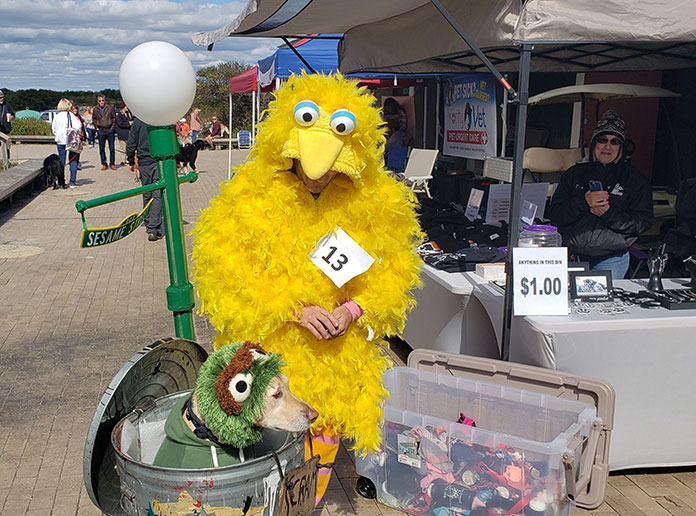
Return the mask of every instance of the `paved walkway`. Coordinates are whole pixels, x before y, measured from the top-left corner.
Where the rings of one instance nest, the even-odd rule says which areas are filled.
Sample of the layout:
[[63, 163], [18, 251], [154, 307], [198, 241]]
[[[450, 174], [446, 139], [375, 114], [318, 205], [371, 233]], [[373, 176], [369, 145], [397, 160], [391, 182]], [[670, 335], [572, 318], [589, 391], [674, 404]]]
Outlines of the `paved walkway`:
[[[90, 199], [136, 186], [127, 167], [101, 172], [97, 150], [88, 148], [83, 153], [84, 169], [78, 173], [78, 189], [52, 191], [16, 199], [14, 205], [0, 204], [0, 362], [0, 515], [72, 516], [100, 514], [83, 487], [82, 462], [85, 437], [98, 400], [113, 377], [131, 355], [160, 337], [174, 336], [173, 318], [166, 308], [165, 289], [169, 284], [164, 241], [148, 242], [143, 227], [119, 242], [95, 249], [79, 249], [82, 221], [74, 206], [76, 199]], [[682, 471], [666, 470], [661, 474], [614, 475], [610, 478], [607, 501], [592, 514], [634, 516], [643, 515], [696, 514], [696, 470], [688, 468]], [[352, 456], [341, 448], [327, 495], [315, 515], [385, 516], [403, 514], [359, 497], [352, 491], [356, 479]], [[219, 190], [219, 183], [227, 178], [227, 151], [205, 151], [199, 154], [199, 181], [181, 186], [185, 231], [190, 232], [199, 212]], [[88, 224], [92, 227], [113, 225], [143, 206], [139, 197], [86, 211]], [[42, 158], [56, 151], [51, 145], [17, 145], [12, 147], [13, 159]], [[213, 331], [205, 320], [195, 317], [196, 341], [211, 351]], [[235, 165], [243, 160], [247, 151], [233, 151]]]
[[[84, 515], [101, 514], [88, 498], [82, 479], [83, 445], [96, 406], [109, 382], [131, 355], [160, 337], [174, 336], [173, 318], [166, 308], [165, 290], [169, 282], [164, 241], [148, 242], [144, 227], [118, 242], [100, 248], [79, 249], [82, 221], [74, 206], [78, 199], [90, 199], [136, 186], [128, 167], [101, 172], [97, 149], [86, 148], [83, 154], [83, 170], [78, 172], [79, 189], [45, 190], [40, 194], [16, 199], [13, 206], [3, 204], [0, 216], [0, 338], [0, 515]], [[227, 178], [227, 151], [207, 151], [199, 153], [198, 166], [200, 177], [196, 183], [182, 185], [181, 192], [185, 232], [190, 232], [199, 212], [219, 190], [219, 183]], [[374, 502], [359, 500], [352, 490], [355, 475], [350, 455], [342, 449], [339, 470], [346, 483], [345, 491], [338, 478], [333, 478], [324, 514], [355, 514], [353, 507], [360, 508], [359, 514], [402, 514], [386, 509], [380, 511]], [[142, 208], [141, 198], [133, 198], [86, 211], [89, 227], [107, 226], [120, 222], [125, 216]], [[42, 158], [56, 151], [53, 145], [18, 145], [12, 147], [13, 159]], [[196, 340], [211, 352], [213, 331], [203, 318], [195, 317]], [[234, 164], [242, 162], [247, 152], [234, 150]]]

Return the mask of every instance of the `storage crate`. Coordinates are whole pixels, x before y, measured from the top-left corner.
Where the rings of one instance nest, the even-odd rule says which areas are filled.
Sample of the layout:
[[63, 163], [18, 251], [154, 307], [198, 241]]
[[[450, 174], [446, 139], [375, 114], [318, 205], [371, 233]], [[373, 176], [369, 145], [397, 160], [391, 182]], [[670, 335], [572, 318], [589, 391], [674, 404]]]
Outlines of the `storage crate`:
[[595, 406], [587, 403], [500, 384], [406, 367], [398, 367], [385, 372], [383, 382], [391, 397], [385, 401], [382, 451], [357, 458], [357, 472], [375, 484], [378, 501], [409, 513], [442, 516], [475, 514], [569, 515], [572, 511], [582, 449], [592, 430], [601, 424]]

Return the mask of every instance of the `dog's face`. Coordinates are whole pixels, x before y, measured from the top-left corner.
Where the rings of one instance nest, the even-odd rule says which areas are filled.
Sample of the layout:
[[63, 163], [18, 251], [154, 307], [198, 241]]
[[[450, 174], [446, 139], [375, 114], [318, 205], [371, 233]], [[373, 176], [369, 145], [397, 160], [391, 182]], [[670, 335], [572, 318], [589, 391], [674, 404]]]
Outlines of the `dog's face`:
[[198, 139], [192, 144], [198, 151], [202, 150], [207, 147], [207, 143], [202, 139]]
[[318, 418], [318, 413], [309, 405], [295, 396], [290, 390], [288, 378], [281, 374], [277, 374], [269, 383], [264, 394], [264, 408], [260, 418], [257, 422], [257, 426], [278, 430], [297, 432], [306, 430]]

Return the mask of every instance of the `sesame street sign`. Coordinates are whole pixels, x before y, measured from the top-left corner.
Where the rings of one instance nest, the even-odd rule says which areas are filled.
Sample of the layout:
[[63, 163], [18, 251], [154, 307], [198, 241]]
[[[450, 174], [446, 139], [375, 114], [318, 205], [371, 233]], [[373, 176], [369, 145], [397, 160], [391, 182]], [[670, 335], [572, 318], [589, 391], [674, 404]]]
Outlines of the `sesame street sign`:
[[140, 226], [150, 213], [152, 198], [139, 213], [133, 213], [125, 218], [118, 225], [104, 228], [85, 228], [83, 231], [80, 246], [82, 248], [91, 248], [115, 242], [127, 236]]

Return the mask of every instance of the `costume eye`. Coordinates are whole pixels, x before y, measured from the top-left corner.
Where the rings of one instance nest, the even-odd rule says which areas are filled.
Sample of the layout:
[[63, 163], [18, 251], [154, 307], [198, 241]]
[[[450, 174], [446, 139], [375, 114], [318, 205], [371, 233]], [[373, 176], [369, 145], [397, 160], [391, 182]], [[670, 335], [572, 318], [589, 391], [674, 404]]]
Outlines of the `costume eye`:
[[229, 381], [228, 389], [235, 401], [241, 403], [249, 397], [251, 390], [251, 385], [253, 381], [253, 378], [251, 374], [238, 373]]
[[330, 126], [335, 133], [341, 135], [346, 135], [351, 133], [356, 126], [357, 120], [354, 114], [350, 111], [341, 108], [333, 113], [330, 118]]
[[283, 391], [281, 390], [279, 390], [273, 394], [272, 397], [276, 399], [278, 399], [282, 398], [283, 394]]
[[319, 117], [320, 113], [317, 104], [310, 100], [302, 100], [294, 107], [294, 117], [297, 123], [306, 127], [313, 125]]

